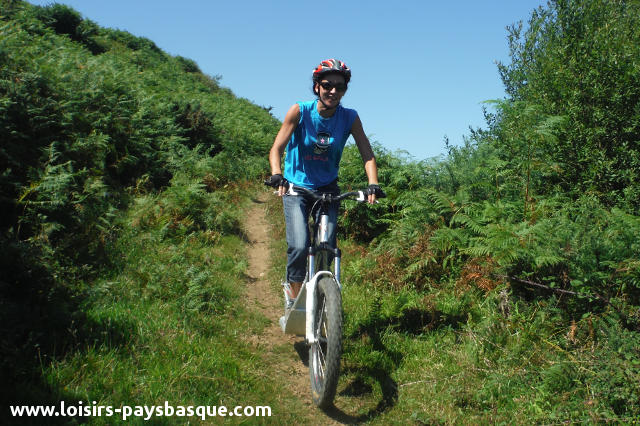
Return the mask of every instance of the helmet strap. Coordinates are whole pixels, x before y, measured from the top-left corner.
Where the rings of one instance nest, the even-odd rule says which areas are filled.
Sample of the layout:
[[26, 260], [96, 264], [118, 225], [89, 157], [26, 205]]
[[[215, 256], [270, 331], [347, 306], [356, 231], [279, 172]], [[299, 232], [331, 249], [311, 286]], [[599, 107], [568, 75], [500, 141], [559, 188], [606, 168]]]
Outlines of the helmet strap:
[[337, 108], [340, 104], [340, 103], [334, 107], [328, 107], [326, 103], [321, 99], [320, 95], [318, 95], [318, 99], [327, 110], [333, 110], [337, 109]]
[[320, 96], [318, 96], [318, 99], [321, 104], [327, 109], [324, 110], [329, 111], [336, 111], [340, 103], [339, 103], [334, 107], [328, 107], [326, 103], [323, 101], [322, 100]]
[[[341, 104], [339, 103], [334, 107], [329, 107], [322, 99], [320, 93], [320, 89], [318, 86], [316, 94], [318, 98], [318, 100], [326, 109], [327, 110], [337, 110], [337, 107]], [[314, 86], [317, 85], [319, 86], [319, 82], [318, 80], [315, 84], [314, 82]], [[315, 87], [314, 90], [315, 92]]]

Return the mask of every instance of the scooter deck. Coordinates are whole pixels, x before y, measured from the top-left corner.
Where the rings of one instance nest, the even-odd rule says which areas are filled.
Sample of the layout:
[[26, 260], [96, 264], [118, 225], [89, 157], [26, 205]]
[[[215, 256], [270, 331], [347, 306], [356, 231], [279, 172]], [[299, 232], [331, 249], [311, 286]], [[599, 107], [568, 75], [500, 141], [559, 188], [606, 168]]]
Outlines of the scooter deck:
[[282, 329], [285, 334], [291, 334], [299, 336], [305, 336], [306, 331], [305, 327], [306, 319], [306, 282], [302, 287], [302, 288], [291, 309], [285, 309], [285, 315], [280, 318], [279, 322]]

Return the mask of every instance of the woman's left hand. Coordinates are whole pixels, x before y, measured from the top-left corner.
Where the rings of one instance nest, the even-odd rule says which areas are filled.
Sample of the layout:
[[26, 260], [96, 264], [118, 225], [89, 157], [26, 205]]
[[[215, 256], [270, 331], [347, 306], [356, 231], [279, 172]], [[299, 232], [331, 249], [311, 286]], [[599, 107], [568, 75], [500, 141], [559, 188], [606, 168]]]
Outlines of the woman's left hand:
[[370, 184], [367, 189], [368, 203], [372, 204], [376, 202], [376, 198], [383, 198], [387, 195], [383, 192], [378, 184]]

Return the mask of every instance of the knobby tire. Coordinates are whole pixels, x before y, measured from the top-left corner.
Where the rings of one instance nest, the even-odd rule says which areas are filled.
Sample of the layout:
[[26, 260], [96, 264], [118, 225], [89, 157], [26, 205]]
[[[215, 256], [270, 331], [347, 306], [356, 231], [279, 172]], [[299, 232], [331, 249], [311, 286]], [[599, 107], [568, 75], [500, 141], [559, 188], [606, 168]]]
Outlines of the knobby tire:
[[322, 277], [317, 284], [317, 306], [315, 316], [316, 320], [313, 329], [317, 342], [311, 345], [309, 351], [309, 361], [312, 398], [314, 403], [321, 408], [327, 408], [333, 403], [339, 378], [340, 361], [342, 350], [342, 309], [341, 294], [334, 279], [329, 277]]

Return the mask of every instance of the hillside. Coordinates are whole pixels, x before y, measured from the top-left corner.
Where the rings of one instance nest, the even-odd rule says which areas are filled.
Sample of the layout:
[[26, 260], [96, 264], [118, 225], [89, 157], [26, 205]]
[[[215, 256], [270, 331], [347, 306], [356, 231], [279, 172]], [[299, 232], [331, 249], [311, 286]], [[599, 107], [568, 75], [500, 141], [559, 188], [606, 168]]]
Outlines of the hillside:
[[[173, 321], [185, 315], [198, 325], [212, 314], [224, 315], [234, 294], [232, 283], [241, 281], [243, 262], [237, 262], [242, 235], [236, 202], [240, 186], [261, 176], [267, 167], [266, 153], [279, 124], [265, 109], [238, 98], [186, 58], [168, 56], [147, 39], [136, 37], [123, 31], [101, 28], [66, 6], [34, 7], [19, 1], [3, 2], [0, 14], [0, 118], [1, 258], [0, 309], [3, 391], [3, 400], [39, 403], [67, 398], [109, 398], [98, 390], [69, 391], [64, 380], [55, 379], [56, 364], [88, 351], [134, 352], [138, 346], [132, 327], [138, 330], [136, 315], [145, 323], [151, 319], [139, 310], [151, 309], [154, 302], [171, 304], [172, 315], [160, 309], [157, 313]], [[132, 315], [129, 301], [138, 298], [150, 302]], [[188, 235], [198, 239], [189, 246], [180, 248]], [[213, 331], [195, 326], [200, 336]], [[215, 256], [216, 249], [229, 254]]]
[[[308, 422], [453, 424], [488, 423], [632, 422], [640, 417], [640, 51], [640, 5], [631, 2], [557, 0], [531, 14], [527, 27], [509, 26], [510, 63], [497, 65], [509, 97], [491, 102], [485, 128], [471, 129], [464, 146], [449, 146], [445, 159], [415, 161], [374, 146], [382, 185], [389, 197], [375, 206], [343, 204], [340, 217], [344, 267], [344, 354], [335, 410], [322, 413], [309, 406], [297, 376], [305, 370], [299, 342], [275, 339], [279, 280], [285, 265], [281, 206], [258, 185], [268, 170], [267, 153], [280, 124], [266, 109], [239, 98], [187, 58], [168, 55], [147, 39], [99, 26], [65, 6], [35, 7], [21, 1], [2, 1], [0, 12], [0, 271], [0, 372], [4, 385], [1, 400], [6, 404], [162, 405], [270, 405], [278, 415], [266, 423]], [[366, 180], [357, 148], [347, 145], [339, 174], [342, 188], [360, 187]], [[269, 226], [270, 246], [260, 236], [247, 223]], [[256, 249], [270, 262], [255, 263]]]

